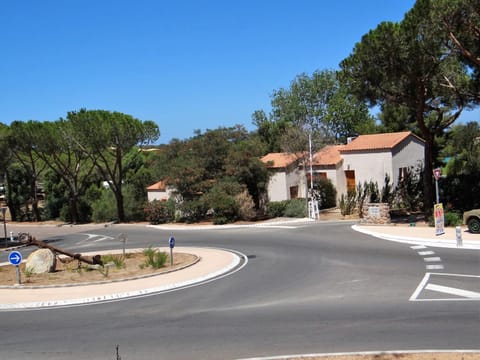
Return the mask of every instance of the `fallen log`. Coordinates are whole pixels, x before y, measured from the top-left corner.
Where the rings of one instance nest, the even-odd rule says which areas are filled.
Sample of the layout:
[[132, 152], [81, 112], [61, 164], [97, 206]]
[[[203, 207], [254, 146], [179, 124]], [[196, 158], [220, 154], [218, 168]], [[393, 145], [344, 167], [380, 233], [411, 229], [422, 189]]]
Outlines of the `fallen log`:
[[27, 245], [34, 245], [40, 248], [44, 248], [60, 254], [65, 255], [79, 261], [86, 263], [90, 265], [97, 265], [104, 266], [100, 255], [95, 255], [92, 257], [88, 256], [84, 256], [78, 253], [73, 253], [63, 249], [50, 245], [43, 241], [38, 240], [34, 237], [28, 234], [19, 234], [19, 238], [21, 242]]

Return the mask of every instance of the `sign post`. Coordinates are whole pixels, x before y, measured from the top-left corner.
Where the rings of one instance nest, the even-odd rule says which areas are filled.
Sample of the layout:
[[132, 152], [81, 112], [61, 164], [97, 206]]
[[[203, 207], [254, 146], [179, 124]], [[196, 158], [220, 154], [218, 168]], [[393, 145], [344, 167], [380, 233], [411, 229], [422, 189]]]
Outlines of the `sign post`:
[[119, 239], [123, 244], [123, 257], [125, 260], [126, 256], [126, 247], [127, 239], [128, 239], [126, 234], [122, 233], [118, 236], [119, 238]]
[[21, 285], [21, 279], [20, 274], [19, 265], [22, 261], [22, 256], [20, 252], [16, 251], [11, 251], [8, 257], [10, 264], [14, 265], [16, 266], [16, 270], [17, 284]]
[[173, 236], [172, 235], [169, 239], [170, 255], [170, 266], [173, 267], [173, 249], [175, 245], [175, 240]]
[[433, 170], [433, 172], [435, 180], [436, 198], [436, 202], [437, 204], [440, 203], [439, 198], [439, 188], [438, 181], [441, 177], [441, 169], [439, 168], [437, 168]]

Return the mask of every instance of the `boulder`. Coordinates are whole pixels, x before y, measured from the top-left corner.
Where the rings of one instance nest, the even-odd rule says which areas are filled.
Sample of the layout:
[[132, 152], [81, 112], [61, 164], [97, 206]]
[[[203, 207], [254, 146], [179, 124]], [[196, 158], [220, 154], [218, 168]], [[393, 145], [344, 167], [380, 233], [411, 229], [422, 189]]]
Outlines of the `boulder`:
[[29, 255], [26, 261], [26, 267], [25, 267], [28, 271], [36, 274], [54, 272], [56, 269], [56, 258], [55, 253], [48, 249], [38, 249]]

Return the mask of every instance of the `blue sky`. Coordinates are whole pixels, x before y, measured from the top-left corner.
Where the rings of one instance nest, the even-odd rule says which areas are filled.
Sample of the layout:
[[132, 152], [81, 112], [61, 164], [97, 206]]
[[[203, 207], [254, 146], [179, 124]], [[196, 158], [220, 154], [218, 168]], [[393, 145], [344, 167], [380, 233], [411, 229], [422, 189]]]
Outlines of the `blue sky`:
[[[0, 122], [7, 124], [14, 120], [55, 120], [81, 108], [119, 111], [144, 120], [154, 120], [162, 132], [158, 143], [167, 143], [173, 138], [185, 139], [192, 136], [196, 129], [203, 130], [239, 124], [252, 131], [251, 115], [255, 110], [262, 109], [269, 112], [272, 91], [287, 86], [296, 75], [324, 69], [337, 69], [340, 61], [348, 56], [363, 34], [374, 28], [382, 21], [400, 21], [413, 4], [415, 0], [290, 0], [195, 1], [191, 0], [166, 1], [158, 0], [17, 0], [2, 2], [0, 10], [0, 33], [2, 49], [0, 60]], [[468, 121], [477, 119], [470, 113], [462, 117]]]

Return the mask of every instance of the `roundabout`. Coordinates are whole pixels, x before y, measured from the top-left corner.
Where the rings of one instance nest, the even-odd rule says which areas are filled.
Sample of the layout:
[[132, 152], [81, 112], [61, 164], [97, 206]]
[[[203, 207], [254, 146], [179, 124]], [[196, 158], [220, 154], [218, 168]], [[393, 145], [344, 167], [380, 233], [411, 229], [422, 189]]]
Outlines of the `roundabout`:
[[[91, 304], [101, 302], [118, 301], [124, 299], [152, 295], [196, 285], [227, 275], [233, 271], [238, 270], [246, 264], [246, 257], [239, 253], [221, 249], [209, 248], [195, 248], [184, 247], [176, 248], [178, 252], [193, 255], [193, 260], [179, 267], [159, 273], [116, 279], [111, 281], [107, 280], [88, 283], [69, 283], [57, 286], [49, 285], [42, 286], [16, 285], [0, 287], [0, 311], [25, 309], [37, 309]], [[142, 249], [130, 249], [131, 252], [140, 252]], [[160, 247], [159, 251], [167, 250]], [[103, 251], [111, 254], [113, 251]]]

